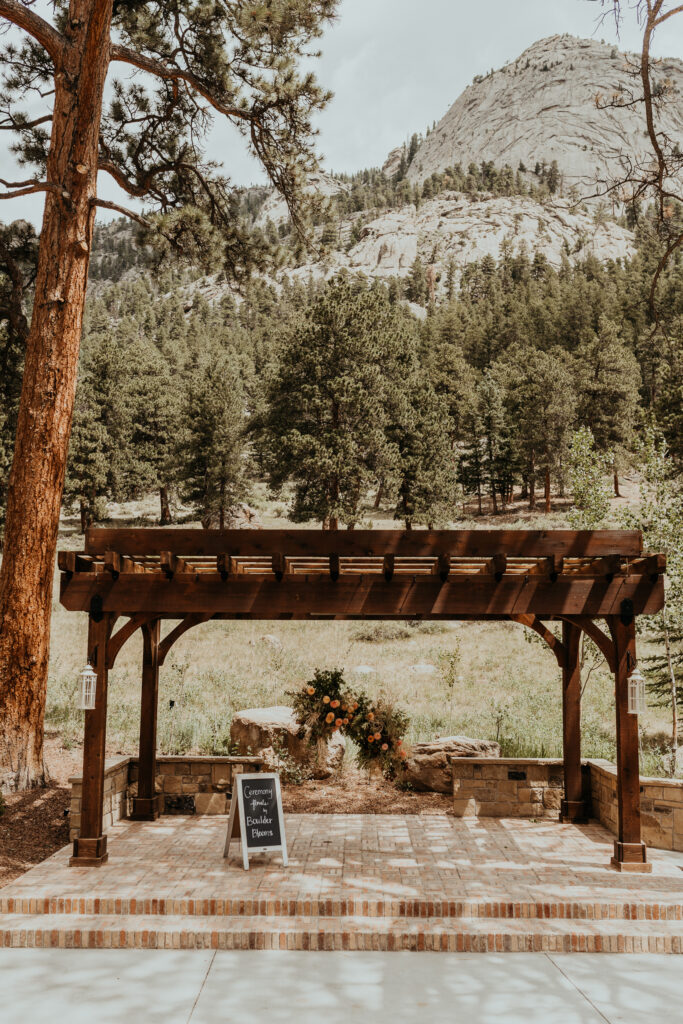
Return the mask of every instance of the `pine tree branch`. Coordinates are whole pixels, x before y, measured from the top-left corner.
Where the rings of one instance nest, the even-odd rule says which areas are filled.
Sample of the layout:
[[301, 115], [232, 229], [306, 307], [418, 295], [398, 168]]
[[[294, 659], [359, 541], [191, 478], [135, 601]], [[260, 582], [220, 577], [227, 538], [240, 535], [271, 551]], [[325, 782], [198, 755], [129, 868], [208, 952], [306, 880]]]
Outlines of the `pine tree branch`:
[[4, 18], [26, 32], [41, 45], [43, 46], [54, 62], [55, 66], [60, 62], [67, 45], [65, 38], [50, 24], [18, 0], [0, 0], [0, 18]]
[[140, 186], [136, 186], [112, 161], [100, 158], [98, 161], [98, 171], [102, 171], [109, 174], [116, 182], [119, 186], [131, 196], [137, 198], [142, 198], [147, 195], [148, 189]]
[[107, 209], [117, 212], [137, 222], [147, 228], [153, 228], [154, 226], [150, 221], [143, 216], [127, 208], [113, 202], [97, 198], [91, 200], [91, 206]]
[[26, 195], [43, 191], [50, 191], [62, 196], [64, 199], [71, 199], [70, 194], [60, 186], [50, 182], [39, 182], [32, 180], [21, 182], [10, 182], [0, 179], [0, 185], [15, 190], [7, 193], [0, 193], [0, 199], [11, 199]]
[[178, 67], [167, 65], [161, 61], [139, 53], [134, 50], [119, 44], [112, 44], [110, 51], [110, 60], [125, 62], [162, 79], [176, 81], [183, 81], [206, 100], [214, 109], [228, 117], [233, 117], [248, 122], [253, 121], [253, 116], [248, 112], [239, 108], [227, 106], [214, 96], [208, 87], [190, 72]]
[[4, 122], [0, 122], [0, 131], [4, 130], [19, 131], [29, 130], [47, 122], [52, 121], [52, 114], [46, 114], [31, 121], [23, 122], [18, 122], [9, 114]]

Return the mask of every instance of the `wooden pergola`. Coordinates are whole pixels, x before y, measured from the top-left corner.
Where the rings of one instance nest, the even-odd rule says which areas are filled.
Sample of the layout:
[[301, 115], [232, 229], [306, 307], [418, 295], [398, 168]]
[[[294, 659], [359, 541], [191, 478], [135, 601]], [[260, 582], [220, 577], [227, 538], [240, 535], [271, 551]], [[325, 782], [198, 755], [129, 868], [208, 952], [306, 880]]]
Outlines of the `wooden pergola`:
[[[644, 554], [639, 531], [524, 531], [520, 530], [424, 531], [205, 530], [169, 529], [92, 529], [87, 532], [84, 552], [60, 552], [61, 603], [69, 610], [89, 613], [88, 658], [97, 671], [96, 708], [85, 712], [81, 830], [70, 864], [99, 865], [107, 859], [107, 839], [102, 830], [108, 674], [125, 642], [140, 628], [143, 642], [138, 794], [133, 803], [133, 818], [152, 821], [159, 815], [159, 798], [155, 795], [157, 706], [159, 670], [174, 643], [190, 628], [212, 619], [305, 620], [338, 619], [510, 620], [535, 630], [550, 647], [562, 671], [563, 745], [565, 790], [560, 819], [573, 822], [585, 821], [580, 748], [580, 639], [583, 631], [597, 643], [615, 677], [618, 813], [618, 835], [611, 864], [622, 870], [649, 870], [640, 826], [640, 790], [637, 716], [628, 712], [628, 677], [636, 665], [635, 616], [655, 613], [663, 607], [665, 559], [662, 554]], [[180, 620], [162, 640], [160, 628], [163, 619]], [[561, 621], [561, 641], [545, 623]]]

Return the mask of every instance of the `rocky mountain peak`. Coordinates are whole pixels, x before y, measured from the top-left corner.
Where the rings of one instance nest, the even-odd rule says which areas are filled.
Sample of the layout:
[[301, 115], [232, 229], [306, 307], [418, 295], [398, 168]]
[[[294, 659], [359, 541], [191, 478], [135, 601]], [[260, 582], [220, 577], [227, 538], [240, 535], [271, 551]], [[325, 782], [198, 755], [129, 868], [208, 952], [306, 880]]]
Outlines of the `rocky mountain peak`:
[[[641, 107], [600, 109], [595, 102], [598, 95], [608, 100], [621, 86], [632, 83], [627, 70], [635, 58], [614, 46], [565, 34], [542, 38], [501, 69], [476, 76], [418, 148], [406, 173], [411, 182], [420, 182], [454, 164], [486, 161], [532, 171], [537, 164], [557, 162], [566, 192], [575, 187], [582, 196], [591, 193], [598, 179], [618, 177], [623, 169], [623, 153], [636, 159], [648, 151]], [[666, 104], [661, 115], [661, 128], [683, 145], [683, 104], [676, 97], [683, 97], [683, 61], [673, 58], [661, 60], [656, 75], [670, 80], [677, 95]], [[397, 147], [384, 165], [385, 174], [396, 174], [404, 148]]]

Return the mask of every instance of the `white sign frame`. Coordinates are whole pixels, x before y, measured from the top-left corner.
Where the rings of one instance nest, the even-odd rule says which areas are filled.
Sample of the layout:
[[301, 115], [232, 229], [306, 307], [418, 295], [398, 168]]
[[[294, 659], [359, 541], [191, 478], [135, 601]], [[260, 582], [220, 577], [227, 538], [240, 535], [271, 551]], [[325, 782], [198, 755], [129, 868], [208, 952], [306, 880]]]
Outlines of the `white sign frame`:
[[[282, 855], [283, 866], [288, 866], [288, 861], [286, 839], [279, 773], [236, 773], [233, 780], [233, 792], [231, 800], [227, 833], [223, 857], [228, 858], [230, 851], [230, 846], [233, 839], [238, 839], [241, 843], [243, 866], [245, 870], [249, 870], [249, 854], [270, 853], [280, 851]], [[246, 825], [243, 789], [241, 783], [249, 781], [263, 781], [267, 779], [274, 780], [281, 843], [277, 845], [269, 845], [261, 847], [249, 847], [246, 840]], [[239, 836], [233, 836], [236, 812], [239, 820]]]

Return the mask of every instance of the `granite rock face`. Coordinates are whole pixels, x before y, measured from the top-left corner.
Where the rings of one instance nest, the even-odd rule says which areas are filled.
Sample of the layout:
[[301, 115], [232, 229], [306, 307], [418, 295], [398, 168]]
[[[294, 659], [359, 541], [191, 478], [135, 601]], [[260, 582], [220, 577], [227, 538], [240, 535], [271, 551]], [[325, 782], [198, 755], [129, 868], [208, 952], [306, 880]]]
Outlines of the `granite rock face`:
[[[567, 189], [575, 185], [585, 195], [597, 179], [619, 178], [623, 170], [623, 153], [636, 160], [651, 152], [645, 135], [642, 106], [601, 109], [595, 98], [607, 103], [621, 86], [634, 88], [627, 67], [640, 59], [614, 46], [565, 34], [539, 40], [512, 62], [497, 71], [477, 76], [422, 142], [408, 169], [409, 181], [422, 182], [433, 173], [460, 162], [464, 169], [471, 162], [491, 161], [497, 166], [509, 165], [516, 171], [521, 162], [531, 173], [536, 163], [557, 161]], [[683, 60], [665, 57], [656, 68], [656, 81], [670, 80], [674, 91], [664, 104], [659, 119], [659, 127], [683, 147]], [[403, 152], [400, 147], [390, 153], [384, 166], [386, 174], [396, 173]]]
[[451, 767], [448, 759], [452, 756], [467, 757], [495, 758], [500, 757], [500, 746], [496, 742], [462, 736], [452, 736], [441, 738], [428, 742], [414, 744], [404, 765], [403, 781], [417, 791], [432, 791], [450, 794], [453, 788]]
[[291, 708], [287, 706], [271, 706], [273, 707], [245, 709], [236, 713], [232, 720], [230, 733], [231, 749], [241, 754], [251, 754], [263, 757], [267, 769], [277, 768], [279, 752], [285, 752], [298, 763], [310, 769], [316, 778], [327, 778], [340, 769], [345, 749], [345, 738], [336, 732], [331, 738], [322, 756], [303, 738], [299, 736], [299, 726]]

